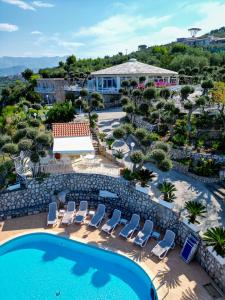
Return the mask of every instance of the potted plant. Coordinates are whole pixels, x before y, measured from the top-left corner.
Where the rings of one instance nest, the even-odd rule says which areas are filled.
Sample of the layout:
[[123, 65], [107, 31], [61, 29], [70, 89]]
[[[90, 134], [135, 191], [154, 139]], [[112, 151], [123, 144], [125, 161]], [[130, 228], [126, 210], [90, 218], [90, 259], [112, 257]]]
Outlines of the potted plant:
[[137, 170], [136, 177], [137, 181], [138, 179], [138, 183], [136, 183], [136, 190], [140, 191], [144, 193], [149, 194], [149, 187], [148, 182], [153, 180], [156, 176], [153, 171], [148, 170], [148, 169], [143, 168], [138, 171]]
[[196, 232], [200, 231], [200, 227], [195, 224], [200, 224], [200, 223], [197, 219], [197, 217], [201, 217], [204, 218], [206, 213], [207, 213], [206, 208], [206, 206], [199, 202], [195, 201], [187, 201], [189, 202], [185, 202], [185, 208], [188, 212], [187, 220], [185, 219], [184, 218], [184, 223], [189, 226], [192, 230]]
[[207, 245], [209, 250], [217, 260], [218, 262], [219, 260], [220, 264], [225, 265], [225, 228], [223, 227], [216, 227], [214, 228], [210, 228], [204, 233], [203, 237], [203, 241], [205, 241]]
[[158, 187], [158, 188], [162, 194], [162, 198], [159, 199], [159, 203], [171, 209], [175, 206], [174, 205], [173, 203], [176, 197], [175, 194], [176, 188], [174, 184], [168, 181], [164, 181], [164, 182], [159, 184]]

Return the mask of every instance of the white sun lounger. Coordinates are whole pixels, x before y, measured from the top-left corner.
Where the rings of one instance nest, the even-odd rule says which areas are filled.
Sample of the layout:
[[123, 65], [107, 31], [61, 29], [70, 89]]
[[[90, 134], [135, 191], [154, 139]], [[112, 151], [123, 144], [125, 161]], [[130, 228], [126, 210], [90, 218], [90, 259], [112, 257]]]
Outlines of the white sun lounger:
[[77, 212], [75, 217], [74, 220], [75, 223], [81, 223], [85, 220], [88, 210], [88, 202], [86, 201], [81, 201], [80, 203], [78, 212]]
[[49, 210], [47, 218], [47, 225], [56, 225], [57, 223], [57, 203], [55, 202], [51, 202], [49, 205]]
[[105, 205], [103, 204], [99, 204], [96, 211], [95, 215], [94, 215], [89, 223], [90, 226], [98, 228], [103, 219], [105, 215]]
[[170, 230], [166, 230], [165, 236], [164, 236], [163, 240], [159, 241], [157, 245], [152, 249], [151, 253], [157, 255], [159, 259], [163, 259], [167, 254], [167, 253], [170, 249], [174, 247], [175, 235], [175, 233], [174, 232]]
[[112, 217], [108, 220], [106, 224], [103, 225], [102, 230], [103, 231], [109, 234], [113, 233], [112, 232], [119, 223], [121, 218], [121, 211], [117, 209], [116, 208], [113, 212], [113, 213]]
[[140, 230], [134, 240], [134, 243], [142, 247], [144, 247], [147, 243], [149, 239], [151, 236], [153, 229], [153, 222], [149, 220], [146, 220], [142, 229], [143, 230]]
[[139, 226], [140, 216], [136, 214], [133, 214], [129, 223], [125, 225], [121, 231], [120, 231], [119, 235], [125, 238], [133, 237], [132, 236], [133, 234], [138, 227]]
[[74, 216], [75, 212], [75, 202], [73, 201], [69, 201], [67, 206], [67, 210], [64, 215], [62, 219], [62, 224], [67, 224], [67, 225], [72, 223], [73, 221]]

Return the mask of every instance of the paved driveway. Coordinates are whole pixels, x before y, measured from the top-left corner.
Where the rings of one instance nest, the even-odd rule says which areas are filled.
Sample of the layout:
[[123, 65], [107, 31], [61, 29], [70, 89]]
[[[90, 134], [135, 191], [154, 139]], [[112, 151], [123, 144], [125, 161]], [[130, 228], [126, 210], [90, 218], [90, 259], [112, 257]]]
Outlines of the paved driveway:
[[157, 175], [157, 179], [154, 182], [150, 183], [152, 190], [156, 196], [159, 196], [159, 192], [157, 188], [158, 183], [164, 180], [168, 180], [174, 183], [177, 189], [176, 195], [175, 206], [179, 209], [183, 208], [185, 202], [190, 200], [194, 200], [201, 201], [206, 205], [207, 205], [207, 209], [208, 213], [206, 218], [202, 219], [203, 223], [204, 221], [203, 229], [213, 226], [221, 225], [225, 226], [225, 205], [222, 201], [218, 201], [206, 187], [204, 184], [192, 178], [174, 170], [165, 173], [161, 171], [153, 165], [148, 162], [145, 166], [149, 169], [154, 171]]

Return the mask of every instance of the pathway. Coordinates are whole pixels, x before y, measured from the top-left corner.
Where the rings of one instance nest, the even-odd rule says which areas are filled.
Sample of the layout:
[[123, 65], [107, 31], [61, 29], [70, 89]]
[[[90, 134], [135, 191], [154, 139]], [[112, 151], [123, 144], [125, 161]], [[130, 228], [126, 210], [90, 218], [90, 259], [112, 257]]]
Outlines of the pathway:
[[[158, 183], [164, 180], [168, 180], [174, 183], [177, 189], [176, 196], [175, 205], [177, 209], [182, 209], [186, 201], [193, 200], [201, 201], [207, 205], [208, 214], [206, 218], [201, 220], [204, 220], [203, 229], [213, 226], [221, 225], [225, 226], [225, 202], [220, 199], [216, 198], [210, 190], [204, 184], [185, 175], [174, 170], [165, 173], [161, 171], [152, 164], [149, 163], [144, 166], [154, 171], [157, 175], [157, 179], [151, 184], [151, 189], [157, 198], [160, 194], [157, 188]], [[126, 115], [119, 109], [110, 110], [104, 111], [99, 113], [99, 120], [100, 130], [109, 134], [111, 134], [112, 130], [117, 127], [120, 123], [120, 119]], [[127, 167], [132, 168], [132, 163], [130, 162], [129, 153], [124, 159]], [[126, 143], [131, 150], [130, 144], [132, 141], [131, 137], [126, 140]], [[138, 149], [137, 145], [135, 145], [134, 150]]]

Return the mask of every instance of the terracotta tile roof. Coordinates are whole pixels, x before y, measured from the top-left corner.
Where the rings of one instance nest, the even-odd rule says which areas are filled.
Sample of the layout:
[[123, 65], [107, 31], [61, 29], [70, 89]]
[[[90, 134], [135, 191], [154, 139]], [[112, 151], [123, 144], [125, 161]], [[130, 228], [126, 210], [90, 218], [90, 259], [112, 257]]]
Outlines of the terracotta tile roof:
[[54, 123], [52, 124], [53, 136], [56, 137], [67, 137], [86, 136], [91, 136], [90, 127], [88, 123], [83, 123], [79, 122], [81, 123]]

